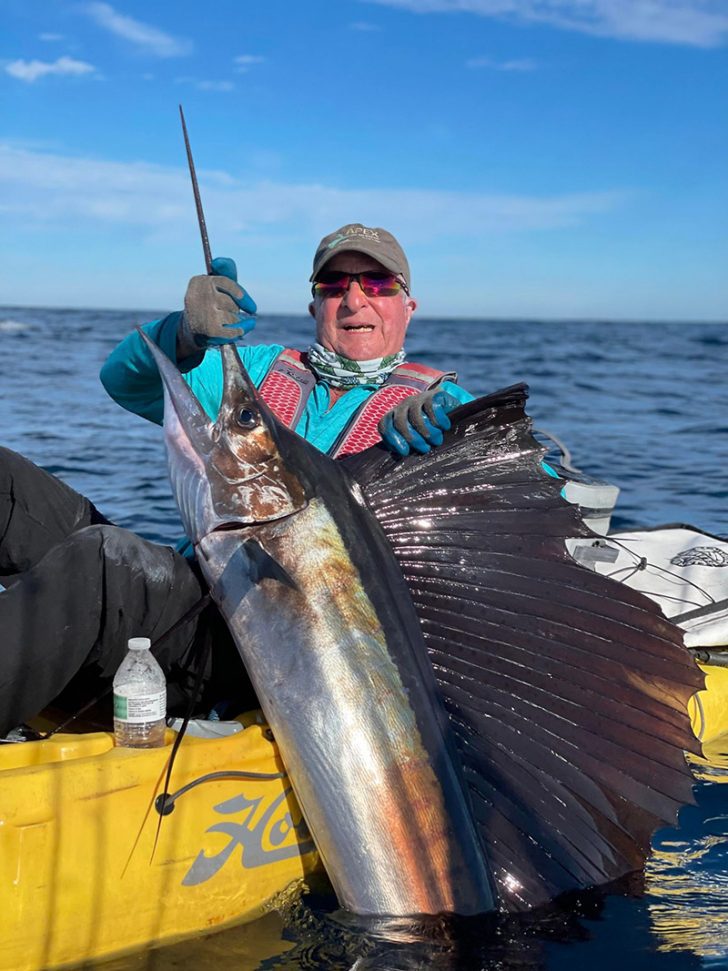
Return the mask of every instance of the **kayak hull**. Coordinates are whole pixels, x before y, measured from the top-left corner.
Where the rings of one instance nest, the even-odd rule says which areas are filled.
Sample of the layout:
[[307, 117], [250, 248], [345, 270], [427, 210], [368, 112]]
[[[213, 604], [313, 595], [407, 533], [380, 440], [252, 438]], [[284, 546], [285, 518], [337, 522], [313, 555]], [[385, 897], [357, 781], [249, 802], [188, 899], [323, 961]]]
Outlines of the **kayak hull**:
[[700, 664], [706, 676], [705, 688], [690, 699], [688, 708], [693, 730], [697, 737], [705, 746], [724, 736], [728, 739], [728, 667]]
[[[152, 801], [160, 789], [171, 747], [137, 750], [114, 748], [111, 733], [57, 736], [47, 741], [3, 746], [0, 750], [0, 910], [4, 929], [0, 941], [0, 970], [24, 971], [81, 963], [258, 918], [282, 890], [321, 867], [287, 778], [266, 780], [231, 778], [206, 781], [179, 796], [170, 815], [163, 817], [156, 850], [154, 844], [159, 818]], [[210, 739], [186, 737], [174, 763], [172, 792], [210, 772], [283, 773], [283, 767], [263, 725], [253, 725], [230, 737]]]

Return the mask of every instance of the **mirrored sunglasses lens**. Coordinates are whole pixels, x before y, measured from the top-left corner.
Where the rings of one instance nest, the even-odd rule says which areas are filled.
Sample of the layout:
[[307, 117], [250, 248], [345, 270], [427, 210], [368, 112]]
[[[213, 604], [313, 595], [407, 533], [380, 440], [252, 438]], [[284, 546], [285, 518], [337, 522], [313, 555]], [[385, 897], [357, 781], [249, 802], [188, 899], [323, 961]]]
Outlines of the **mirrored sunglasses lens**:
[[314, 283], [314, 292], [327, 296], [339, 295], [345, 292], [349, 285], [350, 278], [348, 274], [332, 272], [321, 273], [319, 277]]
[[360, 280], [361, 286], [365, 294], [369, 296], [391, 296], [397, 294], [401, 289], [401, 284], [394, 275], [388, 274], [360, 274]]

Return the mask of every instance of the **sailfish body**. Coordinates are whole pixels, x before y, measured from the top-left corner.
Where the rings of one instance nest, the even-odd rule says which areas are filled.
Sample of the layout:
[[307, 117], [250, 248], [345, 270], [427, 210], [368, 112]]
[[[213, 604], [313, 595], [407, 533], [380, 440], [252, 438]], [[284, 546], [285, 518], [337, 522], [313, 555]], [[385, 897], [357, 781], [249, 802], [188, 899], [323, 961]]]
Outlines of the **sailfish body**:
[[173, 374], [175, 405], [165, 410], [165, 429], [171, 460], [171, 475], [188, 535], [194, 540], [204, 575], [234, 637], [281, 752], [294, 789], [341, 903], [354, 912], [398, 914], [452, 912], [477, 913], [494, 907], [489, 872], [456, 764], [456, 755], [408, 590], [381, 531], [340, 466], [276, 424], [237, 365], [236, 351], [223, 348], [227, 382], [219, 422], [212, 429]]
[[693, 743], [684, 704], [700, 684], [698, 670], [682, 647], [679, 635], [647, 600], [572, 563], [562, 540], [583, 531], [576, 514], [539, 469], [540, 453], [523, 414], [523, 388], [459, 409], [449, 440], [432, 455], [399, 461], [380, 449], [337, 463], [276, 422], [248, 379], [233, 346], [223, 346], [224, 392], [218, 419], [211, 424], [173, 364], [150, 343], [165, 384], [165, 431], [173, 490], [205, 578], [237, 644], [286, 766], [292, 785], [342, 906], [363, 914], [480, 913], [502, 905], [515, 910], [535, 906], [564, 890], [604, 883], [642, 864], [651, 832], [690, 798], [690, 778], [682, 751]]

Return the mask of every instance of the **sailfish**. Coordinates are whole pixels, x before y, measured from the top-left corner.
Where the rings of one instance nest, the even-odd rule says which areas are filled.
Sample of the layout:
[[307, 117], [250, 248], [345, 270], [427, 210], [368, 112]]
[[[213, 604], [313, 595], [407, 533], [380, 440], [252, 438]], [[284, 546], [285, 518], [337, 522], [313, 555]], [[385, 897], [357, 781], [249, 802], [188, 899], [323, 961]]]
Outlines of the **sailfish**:
[[647, 598], [576, 563], [566, 550], [565, 539], [591, 535], [576, 509], [560, 496], [561, 484], [542, 469], [543, 448], [532, 435], [521, 384], [456, 408], [443, 444], [426, 455], [394, 456], [381, 446], [336, 462], [278, 422], [252, 385], [233, 344], [220, 348], [225, 386], [217, 420], [210, 421], [174, 364], [145, 336], [165, 387], [165, 434], [173, 492], [204, 576], [237, 645], [340, 903], [355, 914], [399, 915], [528, 910], [566, 891], [605, 884], [642, 866], [655, 828], [674, 823], [679, 807], [692, 800], [692, 779], [684, 751], [697, 751], [685, 705], [702, 684], [702, 674], [682, 643], [682, 635]]

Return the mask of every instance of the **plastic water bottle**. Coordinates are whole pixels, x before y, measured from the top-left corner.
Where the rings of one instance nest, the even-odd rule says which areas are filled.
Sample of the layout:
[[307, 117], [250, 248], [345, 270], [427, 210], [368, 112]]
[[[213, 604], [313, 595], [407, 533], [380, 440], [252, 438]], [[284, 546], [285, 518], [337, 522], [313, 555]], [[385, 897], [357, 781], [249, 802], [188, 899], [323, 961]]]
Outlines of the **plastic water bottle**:
[[128, 652], [114, 677], [113, 686], [114, 728], [116, 745], [125, 747], [148, 748], [163, 746], [166, 723], [166, 681], [163, 671], [149, 649], [152, 642], [147, 638], [139, 637], [128, 640]]

